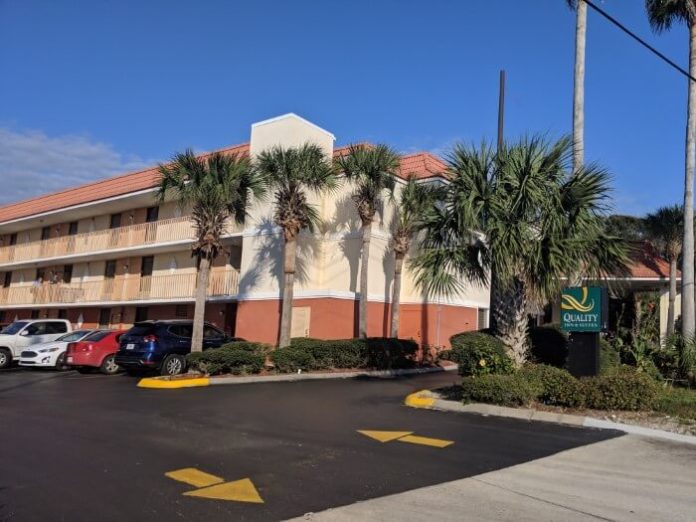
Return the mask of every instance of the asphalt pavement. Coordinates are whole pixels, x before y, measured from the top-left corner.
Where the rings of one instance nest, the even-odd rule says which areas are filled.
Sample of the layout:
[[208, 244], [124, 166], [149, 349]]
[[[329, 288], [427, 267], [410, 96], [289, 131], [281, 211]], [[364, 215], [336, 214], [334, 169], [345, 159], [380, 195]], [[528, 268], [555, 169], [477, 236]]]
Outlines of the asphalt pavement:
[[[403, 397], [416, 390], [452, 384], [458, 377], [451, 373], [392, 379], [360, 379], [223, 386], [176, 390], [148, 390], [136, 388], [137, 379], [127, 376], [82, 375], [72, 372], [10, 370], [0, 372], [0, 419], [2, 439], [0, 446], [0, 521], [41, 521], [206, 520], [280, 520], [492, 472], [619, 436], [615, 432], [415, 409], [404, 407]], [[220, 500], [209, 498], [223, 481], [223, 490], [244, 499], [252, 488], [252, 501]], [[362, 434], [358, 430], [404, 432], [383, 442]], [[174, 479], [164, 474], [194, 467], [194, 477]], [[184, 495], [193, 491], [203, 492], [201, 497]]]

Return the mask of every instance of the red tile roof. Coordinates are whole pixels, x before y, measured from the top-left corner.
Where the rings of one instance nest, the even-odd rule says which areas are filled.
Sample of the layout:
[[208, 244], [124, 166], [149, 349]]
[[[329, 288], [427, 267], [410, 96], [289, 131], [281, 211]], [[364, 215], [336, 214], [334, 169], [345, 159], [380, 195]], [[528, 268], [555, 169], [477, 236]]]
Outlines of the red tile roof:
[[[56, 210], [149, 189], [156, 188], [159, 178], [156, 166], [147, 169], [117, 176], [10, 204], [0, 207], [0, 223]], [[429, 153], [424, 152], [407, 155], [402, 158], [400, 177], [405, 178], [412, 174], [420, 179], [441, 175], [445, 169], [445, 164], [437, 157]], [[205, 157], [215, 152], [230, 152], [248, 154], [249, 150], [249, 144], [241, 144], [202, 154], [201, 157]], [[342, 147], [334, 150], [334, 155], [345, 153], [349, 147]]]
[[[652, 246], [648, 243], [641, 245], [637, 245], [632, 249], [630, 270], [632, 278], [657, 279], [655, 278], [665, 279], [669, 279], [669, 263], [659, 256]], [[677, 274], [678, 279], [682, 276], [678, 269]]]

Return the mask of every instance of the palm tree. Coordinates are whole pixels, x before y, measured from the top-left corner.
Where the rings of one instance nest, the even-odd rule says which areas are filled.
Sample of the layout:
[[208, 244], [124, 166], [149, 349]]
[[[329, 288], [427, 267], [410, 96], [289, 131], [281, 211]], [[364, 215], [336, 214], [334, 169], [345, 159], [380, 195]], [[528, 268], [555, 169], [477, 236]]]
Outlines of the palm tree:
[[648, 214], [645, 219], [645, 225], [651, 241], [670, 264], [669, 276], [670, 280], [667, 325], [667, 335], [672, 335], [674, 331], [675, 314], [676, 284], [677, 261], [682, 249], [683, 229], [683, 208], [679, 205], [658, 208], [654, 213]]
[[584, 153], [584, 90], [585, 68], [586, 35], [587, 21], [587, 3], [583, 0], [566, 0], [568, 6], [576, 11], [575, 50], [573, 111], [573, 171], [578, 170], [583, 163]]
[[160, 164], [158, 168], [160, 176], [157, 196], [160, 202], [171, 193], [175, 196], [182, 207], [191, 206], [196, 239], [192, 247], [192, 255], [196, 258], [197, 274], [193, 328], [191, 348], [192, 352], [202, 351], [203, 331], [206, 298], [211, 262], [224, 251], [221, 241], [227, 219], [232, 216], [239, 224], [245, 220], [247, 205], [251, 197], [263, 197], [265, 190], [263, 182], [251, 169], [248, 157], [235, 154], [214, 153], [204, 158], [195, 156], [192, 150], [188, 149], [183, 153], [176, 153], [169, 164]]
[[318, 145], [306, 144], [299, 147], [291, 148], [274, 147], [259, 154], [255, 162], [255, 170], [267, 182], [269, 190], [273, 191], [275, 204], [274, 221], [283, 230], [284, 246], [284, 259], [283, 266], [284, 278], [279, 343], [280, 347], [288, 346], [290, 342], [296, 258], [297, 237], [302, 229], [306, 229], [313, 232], [321, 220], [316, 208], [308, 202], [308, 191], [317, 194], [337, 188], [338, 180], [333, 165]]
[[367, 337], [367, 313], [368, 291], [369, 256], [372, 223], [385, 191], [392, 195], [395, 184], [395, 177], [400, 165], [400, 155], [385, 145], [370, 146], [362, 145], [351, 145], [347, 153], [336, 158], [336, 165], [354, 185], [354, 190], [352, 196], [362, 223], [362, 240], [360, 282], [359, 325], [359, 335], [363, 338]]
[[396, 206], [395, 228], [392, 237], [392, 246], [395, 258], [394, 278], [391, 305], [391, 337], [399, 337], [399, 322], [400, 316], [399, 312], [402, 272], [404, 260], [423, 221], [424, 217], [442, 192], [441, 188], [429, 183], [418, 182], [415, 177], [409, 176], [399, 194]]
[[443, 203], [431, 209], [425, 225], [426, 235], [419, 254], [413, 260], [417, 284], [433, 293], [450, 294], [461, 290], [463, 277], [485, 285], [491, 271], [496, 274], [497, 290], [491, 301], [491, 329], [506, 345], [511, 356], [519, 365], [527, 359], [527, 305], [531, 302], [542, 304], [556, 297], [565, 278], [577, 274], [597, 278], [607, 274], [626, 273], [627, 257], [623, 240], [606, 235], [603, 216], [609, 196], [609, 175], [594, 164], [572, 171], [572, 140], [564, 138], [552, 143], [540, 137], [532, 137], [504, 147], [496, 153], [485, 142], [480, 148], [456, 146], [448, 159], [449, 182]]
[[[696, 164], [696, 82], [689, 80], [687, 113], [684, 203], [684, 214], [681, 296], [682, 302], [682, 336], [686, 339], [692, 338], [696, 330], [696, 315], [694, 299], [694, 220], [693, 201], [694, 171]], [[689, 72], [692, 77], [696, 77], [696, 0], [646, 0], [646, 8], [650, 25], [656, 33], [671, 29], [672, 24], [682, 22], [687, 25], [689, 32]]]

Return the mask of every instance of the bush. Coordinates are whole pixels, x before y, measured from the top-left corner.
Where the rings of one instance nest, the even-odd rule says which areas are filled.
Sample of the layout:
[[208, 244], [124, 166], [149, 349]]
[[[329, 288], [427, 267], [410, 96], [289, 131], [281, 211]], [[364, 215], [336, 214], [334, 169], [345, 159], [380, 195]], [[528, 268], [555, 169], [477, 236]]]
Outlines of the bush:
[[466, 376], [497, 374], [509, 374], [515, 371], [514, 361], [506, 354], [505, 345], [497, 338], [489, 334], [478, 332], [463, 332], [450, 337], [451, 350], [442, 353], [442, 358], [453, 361], [459, 365], [459, 374]]
[[317, 369], [348, 368], [368, 368], [385, 369], [392, 368], [397, 369], [414, 367], [418, 345], [414, 341], [394, 338], [380, 338], [329, 340], [322, 340], [306, 338], [292, 338], [290, 347], [304, 352], [313, 358], [312, 368]]
[[265, 361], [264, 353], [268, 350], [267, 346], [260, 343], [234, 342], [223, 346], [219, 348], [209, 349], [202, 352], [191, 353], [186, 356], [190, 368], [211, 375], [230, 373], [235, 375], [257, 373], [262, 369]]
[[305, 348], [289, 346], [290, 347], [279, 348], [272, 352], [271, 359], [275, 366], [276, 370], [282, 373], [289, 373], [296, 372], [301, 369], [305, 370], [309, 370], [315, 367], [315, 361], [312, 355]]
[[550, 326], [542, 326], [529, 328], [529, 336], [531, 357], [533, 362], [540, 364], [562, 368], [565, 366], [568, 355], [568, 335], [557, 328]]
[[525, 406], [534, 401], [539, 390], [530, 380], [519, 374], [504, 375], [496, 374], [483, 375], [465, 377], [462, 382], [462, 394], [464, 402], [480, 402], [508, 406]]
[[604, 375], [614, 373], [621, 368], [621, 357], [619, 351], [606, 339], [602, 338], [600, 341], [600, 373]]
[[551, 366], [543, 365], [527, 365], [521, 370], [520, 374], [523, 378], [527, 378], [536, 388], [538, 392], [536, 396], [537, 400], [546, 404], [568, 407], [579, 407], [583, 405], [585, 401], [584, 389], [582, 385], [578, 380], [565, 370]]
[[638, 372], [634, 369], [624, 369], [614, 374], [582, 379], [581, 381], [584, 388], [587, 406], [594, 409], [621, 410], [641, 410], [652, 409], [656, 404], [660, 395], [661, 388], [654, 379], [642, 372]]

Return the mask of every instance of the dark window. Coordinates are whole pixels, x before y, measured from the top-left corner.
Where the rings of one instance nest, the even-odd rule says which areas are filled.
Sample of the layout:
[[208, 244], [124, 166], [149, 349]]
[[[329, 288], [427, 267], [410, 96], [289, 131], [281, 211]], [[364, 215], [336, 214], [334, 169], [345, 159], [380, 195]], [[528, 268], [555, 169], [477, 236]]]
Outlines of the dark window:
[[63, 274], [63, 282], [66, 283], [70, 283], [72, 278], [73, 269], [73, 265], [64, 265]]
[[78, 222], [76, 221], [69, 223], [69, 226], [68, 235], [72, 236], [77, 234], [78, 230]]
[[148, 319], [148, 307], [136, 307], [135, 316], [135, 323], [145, 321]]
[[36, 272], [36, 276], [35, 280], [38, 281], [43, 282], [45, 279], [45, 269], [43, 268], [37, 268]]
[[153, 206], [155, 207], [151, 207], [147, 208], [146, 213], [146, 222], [154, 222], [158, 220], [158, 213], [159, 207], [157, 206]]
[[224, 333], [217, 329], [209, 325], [204, 325], [203, 335], [205, 339], [219, 339], [225, 337]]
[[141, 264], [141, 277], [147, 276], [151, 276], [153, 272], [153, 268], [154, 260], [153, 256], [143, 256]]
[[67, 309], [59, 309], [58, 312], [58, 318], [61, 319], [67, 319]]
[[41, 233], [41, 240], [45, 240], [49, 239], [50, 235], [50, 226], [46, 226], [42, 228]]
[[187, 318], [188, 316], [188, 306], [184, 304], [182, 305], [176, 305], [175, 312], [175, 317], [178, 318]]
[[155, 333], [155, 327], [151, 324], [146, 323], [142, 324], [136, 324], [128, 331], [128, 335], [139, 336], [143, 336], [150, 335]]
[[110, 260], [106, 262], [105, 267], [104, 277], [107, 278], [113, 278], [115, 277], [116, 267], [116, 261], [114, 260]]
[[109, 330], [99, 330], [101, 331], [96, 331], [86, 336], [83, 340], [86, 341], [92, 341], [96, 342], [101, 340], [105, 337], [111, 333], [111, 331]]
[[108, 327], [110, 322], [111, 314], [111, 309], [109, 308], [104, 308], [100, 310], [99, 319], [99, 326], [103, 328]]
[[31, 319], [38, 319], [39, 317], [39, 310], [32, 310], [31, 313]]
[[0, 310], [0, 323], [5, 323], [6, 321], [6, 311], [2, 310]]
[[6, 288], [10, 287], [12, 279], [12, 272], [5, 272], [4, 276], [3, 287]]
[[112, 214], [110, 217], [110, 229], [114, 229], [120, 227], [121, 223], [121, 214]]
[[176, 324], [170, 326], [168, 330], [171, 334], [179, 337], [192, 338], [192, 325], [188, 324]]
[[65, 322], [60, 322], [54, 321], [56, 322], [49, 322], [45, 323], [45, 334], [52, 334], [67, 333], [67, 326]]
[[13, 233], [10, 235], [9, 244], [11, 246], [13, 246], [17, 244], [17, 233]]
[[[47, 323], [43, 322], [37, 322], [29, 325], [26, 329], [27, 335], [31, 336], [38, 335], [44, 335], [46, 332], [46, 327]], [[32, 319], [34, 319], [33, 315], [35, 312], [38, 317], [39, 310], [32, 310]]]

